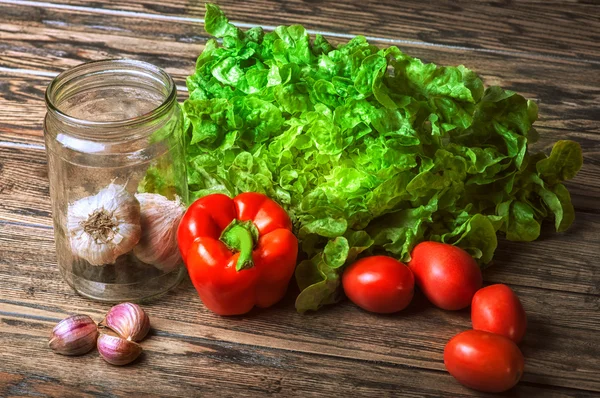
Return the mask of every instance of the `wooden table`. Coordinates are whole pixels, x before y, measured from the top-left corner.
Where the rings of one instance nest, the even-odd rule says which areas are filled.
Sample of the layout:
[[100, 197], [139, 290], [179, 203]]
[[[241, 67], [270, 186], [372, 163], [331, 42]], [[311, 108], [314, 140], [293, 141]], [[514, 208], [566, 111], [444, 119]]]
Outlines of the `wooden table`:
[[[376, 316], [345, 303], [306, 316], [294, 312], [295, 289], [291, 289], [286, 299], [274, 308], [235, 318], [220, 318], [205, 309], [188, 281], [160, 301], [146, 306], [154, 327], [152, 336], [143, 343], [145, 355], [132, 366], [118, 368], [107, 365], [96, 353], [74, 359], [55, 355], [46, 346], [53, 324], [72, 313], [87, 313], [99, 321], [109, 307], [78, 296], [62, 281], [56, 266], [42, 129], [45, 88], [55, 74], [83, 62], [111, 57], [126, 57], [148, 61], [166, 69], [182, 87], [207, 38], [202, 29], [203, 2], [191, 0], [132, 0], [124, 2], [69, 0], [48, 1], [0, 0], [0, 396], [186, 396], [405, 396], [455, 397], [480, 395], [459, 385], [444, 369], [442, 354], [445, 343], [455, 334], [470, 327], [468, 311], [445, 312], [432, 307], [419, 295], [408, 311], [392, 316]], [[521, 383], [507, 395], [527, 397], [600, 396], [600, 111], [600, 8], [591, 1], [496, 0], [473, 2], [330, 0], [247, 1], [218, 1], [231, 19], [245, 26], [260, 24], [270, 29], [279, 24], [300, 23], [339, 42], [354, 34], [365, 34], [374, 45], [397, 45], [411, 55], [442, 64], [464, 64], [478, 72], [487, 84], [499, 84], [538, 101], [541, 110], [537, 127], [542, 137], [536, 147], [548, 150], [553, 141], [566, 137], [580, 142], [584, 151], [584, 168], [568, 185], [578, 216], [568, 233], [555, 234], [547, 224], [539, 241], [529, 244], [501, 242], [494, 265], [484, 273], [487, 283], [509, 283], [521, 298], [529, 317], [529, 331], [521, 347], [526, 359], [526, 373]]]

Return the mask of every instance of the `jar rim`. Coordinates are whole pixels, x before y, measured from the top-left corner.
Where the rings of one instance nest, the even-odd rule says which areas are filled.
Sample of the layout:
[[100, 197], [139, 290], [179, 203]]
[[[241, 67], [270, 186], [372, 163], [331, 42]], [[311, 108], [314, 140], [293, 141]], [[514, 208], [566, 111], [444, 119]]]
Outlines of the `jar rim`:
[[[151, 121], [161, 117], [169, 111], [172, 105], [177, 100], [177, 87], [172, 77], [161, 68], [148, 62], [136, 60], [120, 58], [85, 62], [60, 73], [48, 85], [45, 92], [45, 100], [48, 111], [59, 118], [63, 122], [80, 127], [103, 129], [119, 129], [135, 127]], [[116, 70], [130, 68], [133, 70], [138, 69], [138, 73], [147, 73], [151, 76], [158, 78], [164, 85], [168, 93], [160, 104], [148, 112], [141, 115], [120, 120], [108, 121], [98, 121], [88, 120], [72, 116], [60, 110], [58, 106], [55, 104], [56, 94], [62, 87], [73, 79], [82, 76], [92, 73], [87, 69], [96, 68], [100, 71], [113, 69]], [[107, 68], [101, 68], [104, 64]]]

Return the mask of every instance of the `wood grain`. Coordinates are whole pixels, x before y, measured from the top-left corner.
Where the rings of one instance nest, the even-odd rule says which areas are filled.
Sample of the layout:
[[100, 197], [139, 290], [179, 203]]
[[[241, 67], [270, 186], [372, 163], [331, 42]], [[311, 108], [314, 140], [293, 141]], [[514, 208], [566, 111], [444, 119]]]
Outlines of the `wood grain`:
[[[425, 397], [451, 396], [455, 397], [476, 396], [495, 396], [476, 393], [453, 382], [447, 373], [369, 362], [356, 361], [315, 354], [301, 354], [288, 350], [266, 349], [244, 344], [233, 345], [201, 337], [173, 334], [163, 331], [161, 322], [156, 324], [154, 334], [143, 342], [144, 355], [131, 366], [119, 368], [108, 366], [95, 353], [75, 358], [62, 357], [51, 353], [46, 346], [48, 329], [52, 327], [54, 319], [25, 319], [2, 315], [0, 322], [3, 332], [0, 336], [0, 345], [12, 344], [19, 348], [19, 355], [8, 355], [0, 366], [17, 367], [23, 371], [23, 375], [5, 372], [0, 373], [0, 380], [7, 380], [0, 387], [0, 394], [8, 396], [43, 394], [47, 396], [116, 396], [134, 395], [163, 396], [265, 396], [278, 395], [287, 397], [298, 396], [339, 396], [390, 397], [394, 396]], [[578, 391], [523, 382], [514, 392], [520, 395], [553, 397], [592, 396], [592, 392]], [[52, 376], [47, 376], [44, 369], [53, 369]], [[87, 372], [74, 372], [78, 368]], [[25, 356], [31, 360], [22, 361]], [[421, 380], [427, 380], [426, 386]]]
[[[202, 48], [202, 44], [206, 39], [197, 25], [176, 24], [133, 18], [103, 18], [100, 24], [97, 15], [78, 12], [68, 12], [28, 7], [22, 7], [16, 10], [0, 3], [0, 10], [4, 8], [15, 13], [10, 23], [0, 25], [0, 67], [14, 69], [25, 69], [44, 73], [50, 71], [57, 73], [83, 62], [111, 57], [126, 57], [148, 61], [166, 69], [181, 85], [193, 69], [195, 60]], [[411, 55], [443, 65], [463, 64], [479, 73], [486, 85], [497, 85], [514, 90], [538, 102], [540, 106], [540, 118], [538, 125], [564, 130], [556, 134], [576, 134], [580, 132], [599, 132], [597, 104], [600, 100], [600, 65], [583, 63], [574, 60], [540, 59], [523, 56], [478, 52], [447, 48], [435, 48], [407, 44], [400, 47]], [[372, 41], [382, 47], [389, 43]], [[12, 91], [29, 89], [14, 87]]]
[[[600, 206], [593, 195], [583, 201], [593, 206], [593, 213], [579, 214], [573, 227], [565, 233], [558, 234], [552, 232], [550, 223], [545, 224], [544, 233], [540, 240], [531, 243], [503, 242], [499, 248], [496, 260], [501, 266], [490, 268], [490, 280], [496, 282], [501, 281], [529, 286], [539, 286], [566, 291], [582, 293], [600, 294], [600, 272], [592, 265], [597, 254], [597, 232], [600, 228]], [[3, 166], [0, 175], [0, 203], [0, 220], [38, 225], [51, 226], [49, 193], [48, 186], [45, 153], [40, 150], [36, 151], [25, 149], [0, 147], [0, 162]], [[535, 270], [526, 266], [531, 263], [543, 263], [544, 267]], [[579, 175], [568, 187], [574, 189], [578, 187]], [[594, 158], [597, 153], [594, 149], [590, 156]], [[589, 184], [595, 184], [597, 180], [593, 179]], [[552, 274], [557, 278], [548, 278]], [[600, 171], [597, 167], [593, 173]], [[593, 135], [597, 140], [600, 136]], [[552, 253], [550, 259], [547, 253]], [[578, 190], [583, 193], [581, 186]]]
[[[283, 302], [268, 311], [255, 311], [242, 317], [226, 318], [217, 317], [202, 306], [188, 281], [157, 303], [152, 303], [145, 306], [153, 321], [157, 341], [167, 337], [191, 339], [215, 340], [214, 344], [241, 344], [260, 351], [272, 349], [349, 360], [374, 361], [387, 367], [408, 366], [435, 371], [443, 371], [442, 352], [448, 337], [470, 327], [468, 312], [450, 313], [439, 310], [426, 303], [422, 297], [418, 297], [406, 312], [393, 316], [379, 316], [363, 312], [346, 303], [309, 315], [295, 314], [293, 303], [295, 293], [293, 288]], [[590, 345], [590, 336], [600, 331], [598, 318], [599, 300], [598, 295], [583, 295], [514, 286], [529, 314], [529, 331], [521, 347], [527, 359], [525, 382], [589, 390], [600, 391], [600, 365], [596, 359], [600, 353], [597, 345]], [[99, 320], [109, 306], [91, 302], [77, 296], [61, 281], [54, 263], [52, 234], [50, 230], [15, 225], [5, 226], [1, 243], [8, 242], [10, 250], [0, 262], [0, 275], [11, 283], [0, 285], [10, 299], [2, 299], [2, 315], [20, 320], [37, 319], [56, 321], [71, 313], [86, 313]], [[51, 326], [49, 321], [42, 332], [46, 336]], [[35, 234], [35, 239], [28, 238], [27, 244], [19, 243]], [[27, 314], [26, 319], [17, 314]]]
[[[71, 313], [87, 313], [99, 321], [109, 306], [80, 298], [62, 281], [56, 265], [42, 132], [44, 90], [52, 75], [85, 61], [110, 57], [142, 59], [165, 68], [182, 85], [207, 37], [202, 30], [203, 2], [174, 0], [165, 5], [154, 0], [134, 0], [127, 2], [65, 0], [55, 3], [75, 7], [64, 9], [18, 0], [0, 1], [0, 348], [0, 396], [216, 396], [453, 396], [487, 396], [459, 386], [443, 369], [442, 347], [452, 335], [470, 327], [468, 311], [449, 313], [434, 308], [419, 294], [406, 312], [391, 316], [379, 316], [363, 312], [347, 302], [303, 316], [295, 312], [293, 303], [297, 290], [293, 285], [284, 300], [272, 308], [233, 318], [216, 317], [202, 306], [189, 280], [158, 301], [144, 305], [153, 322], [153, 335], [143, 343], [145, 353], [141, 360], [125, 368], [110, 367], [95, 354], [73, 359], [51, 354], [46, 347], [48, 333], [56, 322]], [[529, 316], [529, 331], [521, 346], [526, 358], [526, 373], [522, 382], [505, 396], [576, 397], [600, 395], [600, 269], [597, 264], [600, 223], [600, 113], [600, 24], [597, 5], [575, 0], [563, 3], [535, 0], [460, 2], [378, 1], [312, 1], [306, 0], [237, 2], [219, 1], [232, 20], [264, 25], [301, 22], [311, 29], [328, 31], [335, 42], [344, 41], [347, 33], [374, 35], [373, 44], [389, 45], [388, 37], [413, 56], [441, 64], [464, 64], [478, 72], [487, 84], [501, 84], [539, 102], [541, 119], [535, 124], [543, 137], [533, 148], [548, 151], [553, 141], [564, 138], [578, 140], [584, 151], [584, 168], [568, 186], [578, 215], [573, 228], [558, 235], [546, 224], [540, 240], [528, 244], [501, 241], [492, 267], [483, 272], [487, 283], [508, 282], [521, 299]]]
[[[424, 43], [431, 45], [460, 47], [509, 53], [520, 52], [534, 53], [554, 57], [575, 57], [583, 60], [600, 61], [600, 21], [597, 17], [599, 10], [598, 5], [572, 1], [568, 6], [559, 2], [538, 2], [505, 0], [481, 1], [426, 2], [413, 0], [398, 2], [392, 0], [378, 1], [353, 1], [269, 0], [247, 1], [223, 0], [217, 2], [232, 21], [244, 22], [253, 25], [303, 24], [310, 29], [349, 34], [357, 34]], [[99, 0], [92, 4], [92, 8], [127, 10], [154, 15], [180, 16], [190, 18], [204, 18], [204, 3], [199, 1], [175, 0], [166, 5], [156, 0], [135, 0], [124, 3], [115, 3], [108, 0]], [[83, 0], [60, 0], [55, 3], [89, 7], [89, 3]]]

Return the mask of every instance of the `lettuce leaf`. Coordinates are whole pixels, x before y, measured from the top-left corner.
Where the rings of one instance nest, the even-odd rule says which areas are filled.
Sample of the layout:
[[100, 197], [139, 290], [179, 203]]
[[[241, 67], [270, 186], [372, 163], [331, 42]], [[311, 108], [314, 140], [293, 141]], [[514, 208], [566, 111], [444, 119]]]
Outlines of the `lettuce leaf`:
[[344, 267], [361, 255], [384, 252], [403, 261], [409, 261], [411, 249], [420, 241], [431, 239], [458, 245], [471, 253], [483, 265], [490, 263], [497, 245], [497, 233], [503, 233], [509, 240], [530, 241], [538, 238], [543, 220], [553, 220], [557, 232], [566, 230], [575, 216], [568, 191], [561, 182], [574, 177], [582, 164], [581, 148], [573, 141], [557, 141], [550, 154], [528, 152], [528, 144], [537, 141], [538, 134], [533, 125], [537, 118], [537, 105], [514, 92], [497, 87], [485, 88], [480, 78], [464, 66], [439, 66], [411, 57], [395, 47], [377, 48], [360, 35], [335, 48], [320, 34], [312, 40], [302, 25], [282, 26], [269, 33], [258, 27], [244, 32], [233, 25], [216, 5], [206, 4], [205, 30], [213, 37], [198, 58], [194, 73], [187, 80], [189, 95], [183, 106], [187, 128], [185, 136], [189, 191], [193, 199], [218, 191], [233, 196], [246, 191], [262, 192], [276, 200], [290, 213], [305, 259], [296, 268], [296, 280], [301, 290], [295, 305], [300, 313], [336, 302], [341, 297], [340, 280]]

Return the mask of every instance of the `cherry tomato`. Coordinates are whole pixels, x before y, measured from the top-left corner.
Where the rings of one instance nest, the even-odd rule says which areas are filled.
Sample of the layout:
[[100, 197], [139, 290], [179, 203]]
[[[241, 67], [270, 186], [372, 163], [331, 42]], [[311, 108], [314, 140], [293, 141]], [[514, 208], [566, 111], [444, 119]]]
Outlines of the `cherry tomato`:
[[342, 277], [342, 281], [344, 292], [351, 301], [365, 310], [377, 313], [391, 313], [399, 311], [407, 307], [413, 297], [414, 291], [414, 278], [412, 273], [406, 265], [393, 258], [385, 256], [371, 256], [359, 260], [350, 265], [345, 271]]
[[416, 283], [430, 301], [438, 307], [447, 310], [458, 310], [466, 307], [470, 304], [474, 294], [481, 288], [483, 282], [480, 269], [475, 261], [467, 252], [456, 246], [436, 242], [429, 241], [418, 244], [411, 253], [412, 258], [408, 265], [414, 274]]
[[495, 393], [508, 390], [517, 384], [523, 374], [524, 360], [522, 353], [513, 341], [503, 336], [483, 331], [470, 330], [458, 334], [449, 341], [444, 350], [444, 364], [449, 373], [462, 384], [470, 388], [481, 391]]
[[502, 335], [512, 340], [516, 343], [520, 342], [525, 334], [527, 322], [526, 314], [519, 299], [509, 287], [503, 284], [496, 284], [480, 289], [473, 297], [471, 309], [471, 317], [473, 329], [486, 331]]

